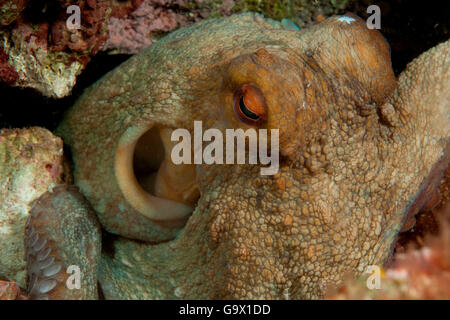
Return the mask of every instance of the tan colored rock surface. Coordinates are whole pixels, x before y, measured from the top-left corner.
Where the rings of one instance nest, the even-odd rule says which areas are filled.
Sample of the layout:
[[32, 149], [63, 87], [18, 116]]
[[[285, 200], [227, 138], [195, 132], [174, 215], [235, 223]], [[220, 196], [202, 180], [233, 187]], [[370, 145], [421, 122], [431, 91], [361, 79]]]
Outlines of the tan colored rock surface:
[[44, 128], [33, 127], [28, 129], [1, 129], [0, 134], [0, 276], [16, 281], [23, 289], [25, 285], [24, 234], [25, 225], [32, 202], [54, 185], [62, 183], [63, 179], [63, 141]]

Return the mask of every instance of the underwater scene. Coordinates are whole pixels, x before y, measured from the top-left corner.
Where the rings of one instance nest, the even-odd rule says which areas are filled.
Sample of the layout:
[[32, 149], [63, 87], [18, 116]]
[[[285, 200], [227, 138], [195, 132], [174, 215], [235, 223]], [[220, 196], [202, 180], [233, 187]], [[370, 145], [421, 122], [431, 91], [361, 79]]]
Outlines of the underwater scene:
[[[0, 300], [450, 300], [450, 3], [445, 1], [361, 0], [0, 0]], [[222, 314], [270, 317], [270, 304], [227, 305], [216, 312]], [[175, 313], [212, 318], [214, 309], [186, 304]]]

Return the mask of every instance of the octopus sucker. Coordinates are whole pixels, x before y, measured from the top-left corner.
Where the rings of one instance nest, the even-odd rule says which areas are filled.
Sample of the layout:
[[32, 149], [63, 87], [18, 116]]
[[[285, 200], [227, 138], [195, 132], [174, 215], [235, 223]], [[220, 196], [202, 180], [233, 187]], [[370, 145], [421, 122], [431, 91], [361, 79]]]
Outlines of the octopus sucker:
[[[30, 215], [25, 228], [25, 241], [27, 268], [27, 293], [30, 299], [43, 300], [61, 299], [65, 300], [98, 299], [97, 284], [97, 266], [99, 262], [101, 246], [100, 227], [93, 211], [75, 186], [59, 185], [37, 199], [30, 211]], [[75, 270], [79, 269], [79, 274], [74, 274], [74, 281], [80, 281], [80, 285], [72, 284], [70, 267]]]
[[[378, 31], [368, 29], [364, 21], [353, 15], [330, 18], [302, 30], [285, 30], [281, 24], [251, 13], [204, 21], [171, 33], [109, 73], [85, 92], [68, 112], [57, 131], [71, 150], [74, 164], [74, 181], [95, 211], [104, 230], [119, 236], [107, 239], [108, 250], [100, 258], [99, 279], [105, 298], [180, 299], [283, 299], [288, 292], [291, 299], [315, 299], [323, 297], [325, 285], [338, 285], [347, 273], [362, 273], [370, 265], [383, 265], [388, 261], [398, 234], [416, 211], [437, 201], [435, 190], [447, 165], [450, 134], [449, 41], [444, 42], [413, 60], [397, 79], [391, 65], [389, 45]], [[276, 176], [261, 176], [260, 165], [207, 163], [178, 167], [170, 161], [171, 133], [178, 128], [193, 134], [195, 121], [202, 121], [203, 128], [216, 128], [223, 134], [227, 129], [279, 129], [280, 166]], [[44, 249], [45, 245], [32, 236], [33, 247]], [[57, 267], [48, 266], [47, 275], [57, 271]]]

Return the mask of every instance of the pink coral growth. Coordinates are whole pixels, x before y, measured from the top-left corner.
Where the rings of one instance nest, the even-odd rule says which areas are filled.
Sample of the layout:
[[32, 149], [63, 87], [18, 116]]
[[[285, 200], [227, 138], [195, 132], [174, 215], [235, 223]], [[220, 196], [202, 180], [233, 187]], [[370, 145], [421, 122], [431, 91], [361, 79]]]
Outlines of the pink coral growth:
[[[63, 50], [67, 48], [74, 51], [89, 51], [91, 55], [95, 55], [101, 48], [107, 39], [106, 26], [110, 19], [115, 19], [125, 16], [136, 8], [140, 4], [142, 0], [136, 0], [124, 2], [120, 2], [109, 0], [84, 0], [77, 3], [80, 8], [82, 25], [81, 30], [68, 30], [66, 27], [66, 20], [68, 16], [65, 11], [61, 13], [60, 19], [53, 24], [51, 31], [53, 50]], [[72, 3], [68, 1], [59, 0], [63, 3], [62, 7], [66, 8]]]

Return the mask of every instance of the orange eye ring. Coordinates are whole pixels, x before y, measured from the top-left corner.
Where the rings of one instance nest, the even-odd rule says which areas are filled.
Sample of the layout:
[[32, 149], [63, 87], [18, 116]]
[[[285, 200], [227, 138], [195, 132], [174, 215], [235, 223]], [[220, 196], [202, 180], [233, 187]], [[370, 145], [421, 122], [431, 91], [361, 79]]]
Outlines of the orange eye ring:
[[250, 84], [244, 84], [235, 92], [233, 100], [233, 109], [239, 120], [244, 123], [251, 125], [257, 125], [261, 123], [267, 119], [267, 108], [264, 96], [259, 88], [254, 85]]

